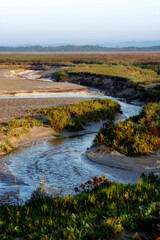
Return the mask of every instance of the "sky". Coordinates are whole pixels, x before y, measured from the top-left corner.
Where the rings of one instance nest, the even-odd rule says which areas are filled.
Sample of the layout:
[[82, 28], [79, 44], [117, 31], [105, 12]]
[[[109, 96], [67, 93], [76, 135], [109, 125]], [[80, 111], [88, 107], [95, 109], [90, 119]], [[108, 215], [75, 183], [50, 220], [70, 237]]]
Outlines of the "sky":
[[154, 40], [160, 40], [160, 0], [0, 0], [0, 45], [2, 46], [24, 44], [83, 44], [95, 44], [111, 42], [137, 41]]

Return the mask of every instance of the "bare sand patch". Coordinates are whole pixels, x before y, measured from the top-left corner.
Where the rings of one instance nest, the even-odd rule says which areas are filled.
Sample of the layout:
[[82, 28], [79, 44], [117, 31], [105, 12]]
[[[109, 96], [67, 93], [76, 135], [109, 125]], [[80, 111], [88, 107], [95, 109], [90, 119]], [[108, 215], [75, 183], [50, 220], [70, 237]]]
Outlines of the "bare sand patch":
[[87, 155], [90, 160], [100, 164], [106, 165], [112, 167], [124, 169], [128, 170], [132, 170], [140, 172], [146, 172], [155, 168], [160, 168], [160, 150], [152, 154], [144, 156], [134, 157], [126, 156], [116, 151], [115, 150], [108, 153], [104, 152], [106, 151], [101, 151], [101, 147], [93, 147], [89, 149], [88, 148]]
[[24, 146], [25, 146], [39, 142], [45, 140], [50, 140], [55, 138], [55, 136], [56, 132], [53, 129], [45, 127], [40, 126], [38, 127], [34, 126], [36, 127], [34, 127], [30, 129], [30, 133], [21, 135], [19, 138], [12, 137], [11, 139], [10, 139], [14, 147], [14, 148], [18, 148]]

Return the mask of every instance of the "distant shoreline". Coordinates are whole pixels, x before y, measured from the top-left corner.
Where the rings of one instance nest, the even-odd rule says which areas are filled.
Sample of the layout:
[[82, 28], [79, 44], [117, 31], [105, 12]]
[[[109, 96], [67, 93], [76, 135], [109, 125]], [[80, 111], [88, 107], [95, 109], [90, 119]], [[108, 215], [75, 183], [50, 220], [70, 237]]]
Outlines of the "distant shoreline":
[[39, 45], [35, 45], [33, 46], [23, 47], [25, 46], [18, 47], [0, 46], [0, 52], [7, 53], [7, 52], [10, 53], [95, 53], [93, 54], [100, 53], [127, 53], [132, 52], [130, 53], [141, 52], [160, 52], [160, 46], [142, 47], [133, 47], [135, 46], [129, 47], [104, 47], [97, 45], [69, 45], [53, 47], [52, 46], [44, 47]]
[[0, 50], [0, 55], [11, 54], [18, 54], [23, 55], [28, 54], [33, 55], [35, 54], [40, 55], [38, 54], [44, 55], [49, 54], [47, 55], [62, 54], [137, 54], [142, 53], [147, 54], [160, 53], [160, 49], [159, 51], [131, 51], [133, 52], [129, 51], [121, 51], [117, 52], [119, 51], [112, 52], [108, 51], [104, 52], [1, 52]]

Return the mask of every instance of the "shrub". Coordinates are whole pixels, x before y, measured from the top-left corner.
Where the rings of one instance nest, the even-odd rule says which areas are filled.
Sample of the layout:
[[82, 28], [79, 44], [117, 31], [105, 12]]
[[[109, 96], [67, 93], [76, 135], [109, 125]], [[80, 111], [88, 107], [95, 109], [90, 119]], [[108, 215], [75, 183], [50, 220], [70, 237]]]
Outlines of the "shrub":
[[1, 144], [0, 147], [0, 152], [9, 153], [10, 151], [9, 147], [7, 145], [3, 144]]
[[67, 81], [68, 77], [69, 77], [68, 74], [67, 74], [63, 71], [58, 71], [60, 72], [56, 72], [52, 74], [52, 78], [54, 78], [58, 81], [60, 82], [64, 82]]
[[103, 144], [122, 153], [126, 155], [136, 156], [142, 154], [147, 154], [152, 151], [160, 148], [160, 103], [150, 103], [145, 105], [141, 114], [138, 119], [139, 119], [137, 123], [133, 121], [134, 118], [115, 124], [111, 125], [106, 128], [101, 129], [97, 136], [96, 135], [95, 141], [98, 145]]
[[153, 89], [150, 89], [147, 91], [139, 95], [139, 99], [142, 101], [149, 102], [159, 102], [160, 100], [160, 88], [158, 89], [159, 88], [155, 89], [157, 88]]
[[113, 120], [115, 116], [120, 110], [120, 105], [117, 103], [111, 100], [105, 99], [101, 99], [99, 100], [94, 100], [84, 101], [77, 104], [73, 104], [61, 107], [48, 108], [42, 109], [36, 109], [37, 113], [41, 113], [42, 116], [46, 115], [47, 118], [49, 122], [49, 125], [56, 130], [62, 130], [66, 128], [74, 130], [80, 130], [83, 128], [82, 126], [89, 122], [95, 122], [100, 120], [104, 120], [108, 119]]

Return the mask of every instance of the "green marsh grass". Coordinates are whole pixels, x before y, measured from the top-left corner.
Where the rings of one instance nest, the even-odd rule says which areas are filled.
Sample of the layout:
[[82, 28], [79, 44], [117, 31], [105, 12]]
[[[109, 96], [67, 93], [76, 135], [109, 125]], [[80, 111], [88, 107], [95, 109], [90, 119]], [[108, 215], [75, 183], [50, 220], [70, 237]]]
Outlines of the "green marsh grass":
[[147, 85], [160, 82], [160, 76], [154, 71], [150, 69], [142, 69], [138, 67], [131, 65], [126, 66], [121, 64], [114, 65], [112, 64], [104, 64], [100, 65], [98, 64], [94, 64], [86, 65], [82, 64], [82, 65], [69, 70], [68, 69], [68, 73], [82, 73], [99, 74], [103, 76], [119, 77], [123, 78], [128, 79], [128, 82], [136, 84], [143, 84]]

